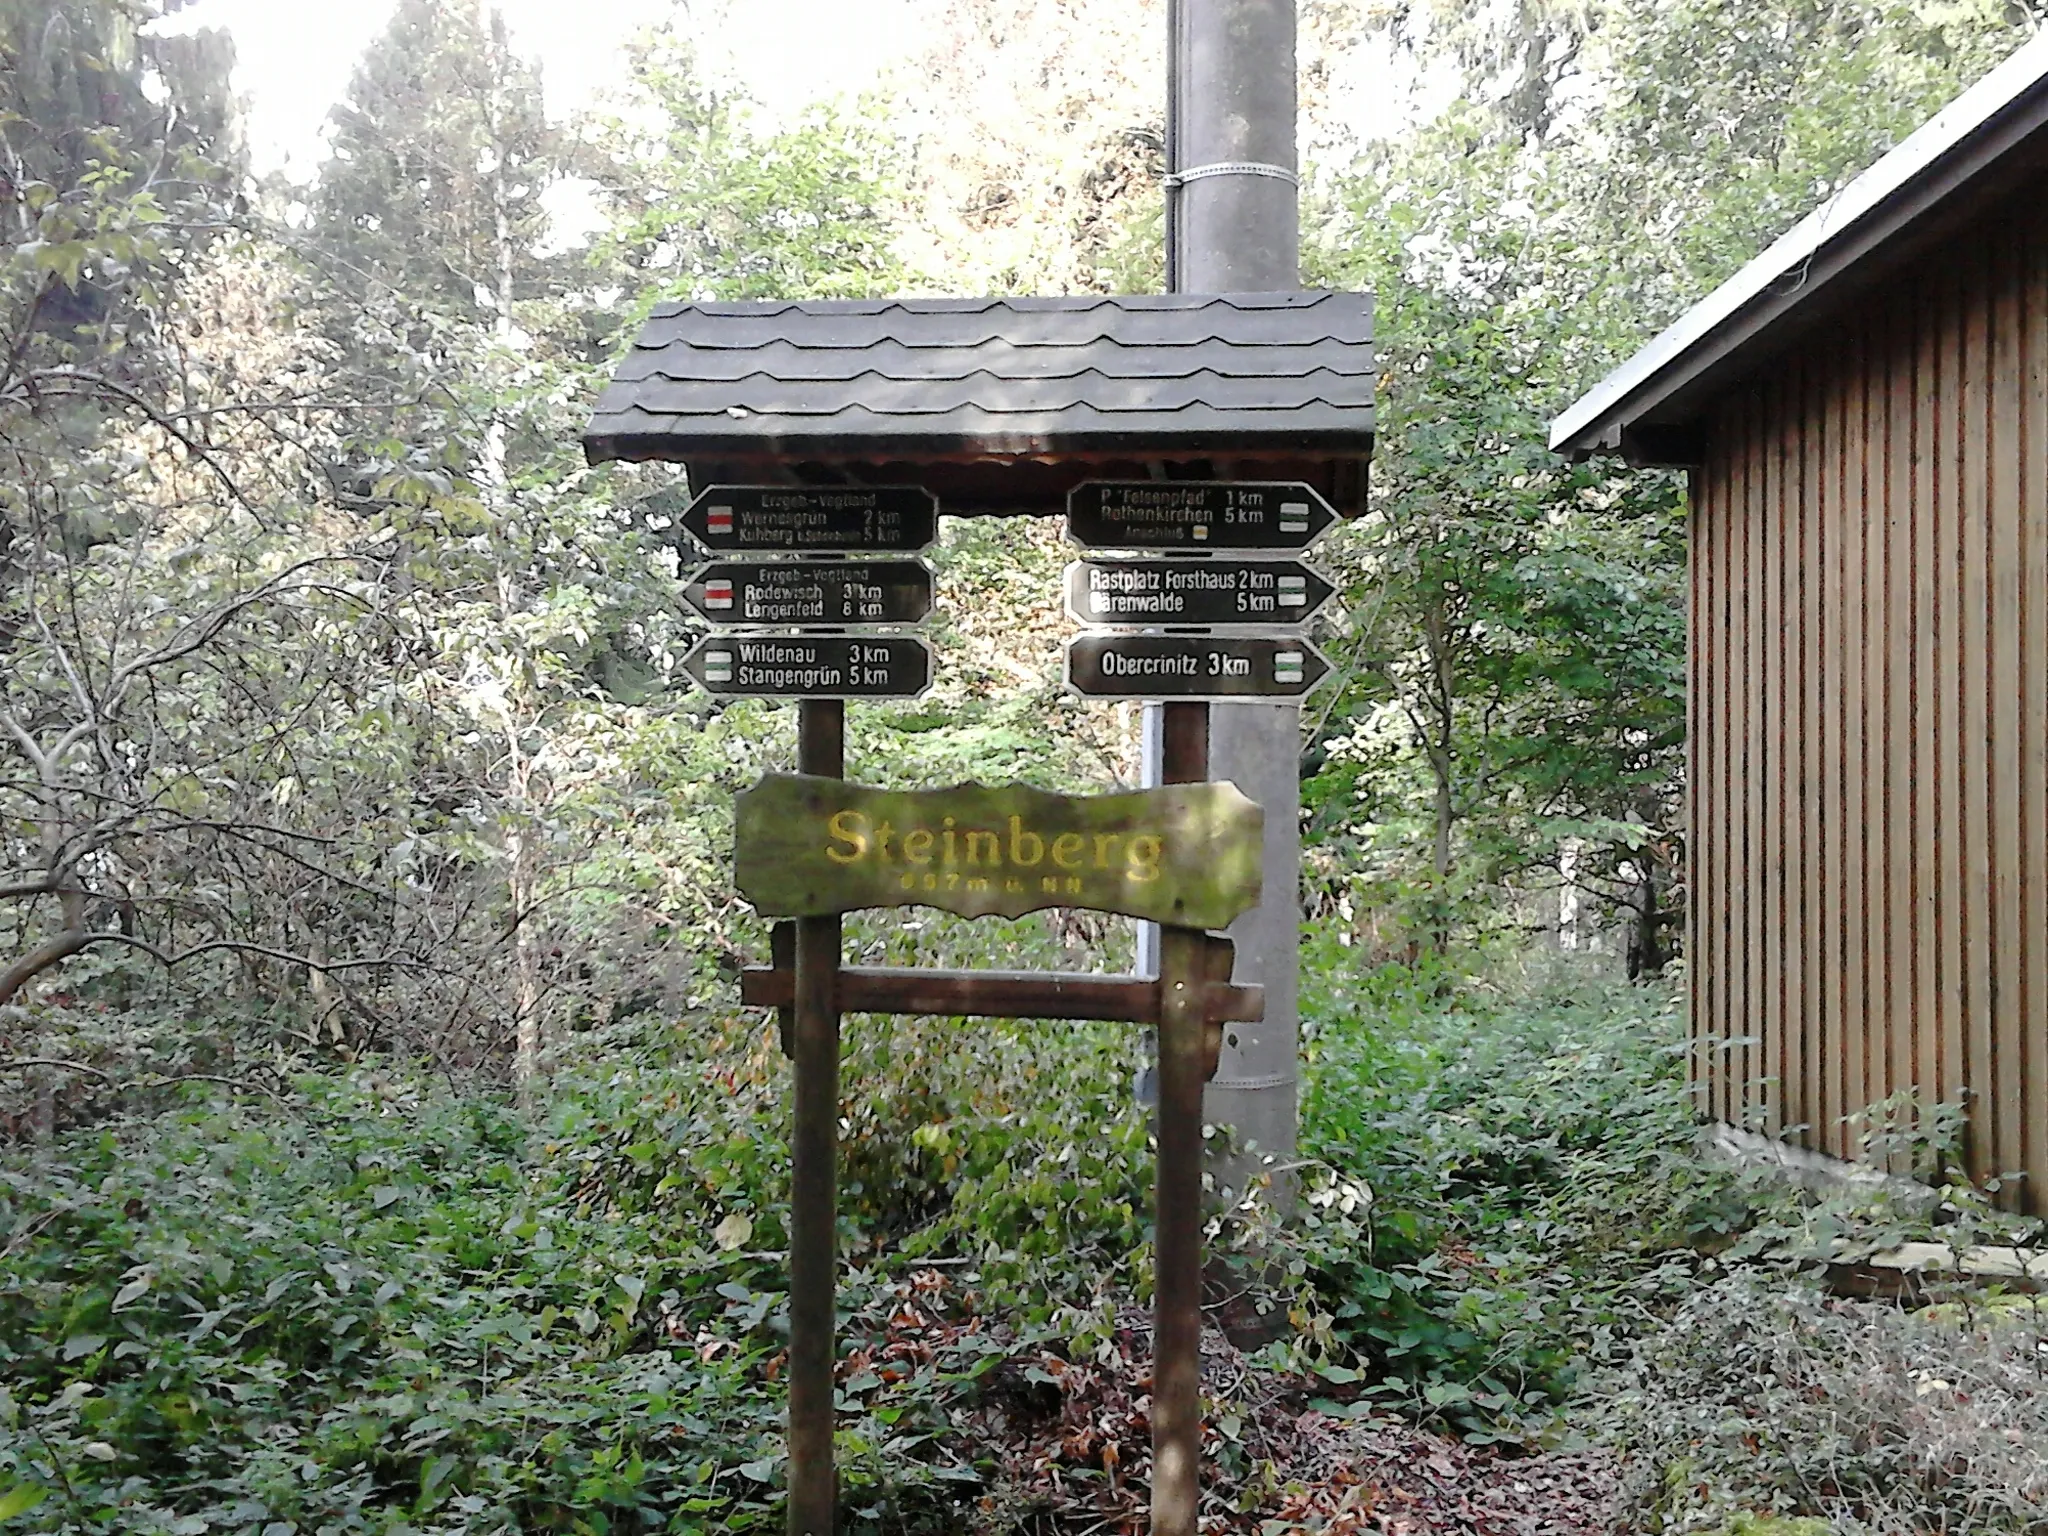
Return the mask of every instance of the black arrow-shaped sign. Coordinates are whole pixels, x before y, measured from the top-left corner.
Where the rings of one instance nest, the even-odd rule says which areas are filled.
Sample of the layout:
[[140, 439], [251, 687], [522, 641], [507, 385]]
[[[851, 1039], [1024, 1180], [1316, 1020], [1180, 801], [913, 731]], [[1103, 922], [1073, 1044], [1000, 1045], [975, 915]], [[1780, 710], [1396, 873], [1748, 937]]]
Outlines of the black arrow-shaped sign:
[[717, 624], [833, 628], [866, 625], [913, 625], [928, 619], [933, 607], [934, 581], [932, 569], [920, 560], [836, 561], [720, 562], [698, 569], [685, 589], [685, 599], [700, 613]]
[[937, 502], [926, 490], [916, 486], [713, 486], [698, 496], [681, 518], [683, 527], [702, 547], [717, 553], [889, 552], [914, 553], [927, 547], [936, 537]]
[[1330, 598], [1335, 587], [1319, 573], [1299, 561], [1240, 559], [1115, 559], [1098, 557], [1069, 564], [1065, 574], [1067, 612], [1082, 623], [1123, 627], [1197, 626], [1227, 628], [1277, 627], [1301, 624]]
[[1068, 538], [1087, 549], [1198, 551], [1210, 550], [1295, 552], [1308, 548], [1337, 521], [1335, 510], [1312, 486], [1290, 482], [1183, 482], [1177, 481], [1089, 481], [1074, 488], [1068, 495]]
[[1066, 654], [1067, 687], [1084, 696], [1170, 700], [1183, 699], [1299, 698], [1330, 674], [1330, 664], [1314, 646], [1292, 637], [1175, 635], [1087, 632], [1070, 639]]
[[684, 670], [710, 693], [723, 697], [799, 698], [846, 698], [914, 697], [930, 686], [934, 662], [929, 644], [919, 637], [894, 635], [761, 635], [714, 635], [700, 642], [683, 663]]

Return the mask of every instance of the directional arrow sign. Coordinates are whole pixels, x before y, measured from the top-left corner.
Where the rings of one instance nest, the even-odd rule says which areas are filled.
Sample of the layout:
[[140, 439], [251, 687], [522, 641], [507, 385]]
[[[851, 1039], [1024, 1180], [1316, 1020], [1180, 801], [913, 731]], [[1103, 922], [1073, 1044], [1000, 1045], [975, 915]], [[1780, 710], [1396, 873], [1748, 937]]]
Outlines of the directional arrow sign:
[[682, 517], [682, 525], [699, 544], [714, 552], [759, 553], [870, 551], [917, 553], [936, 538], [937, 501], [927, 491], [915, 486], [714, 486], [699, 495]]
[[1088, 481], [1069, 492], [1067, 530], [1070, 541], [1088, 549], [1269, 551], [1290, 552], [1309, 548], [1336, 520], [1336, 513], [1318, 492], [1304, 483], [1175, 481]]
[[722, 697], [807, 698], [870, 698], [918, 696], [929, 687], [933, 670], [931, 649], [923, 639], [911, 636], [715, 635], [701, 642], [684, 661], [684, 670], [709, 692]]
[[1065, 575], [1067, 612], [1082, 623], [1129, 627], [1187, 626], [1270, 627], [1302, 623], [1332, 595], [1334, 586], [1313, 569], [1297, 561], [1228, 559], [1094, 559], [1068, 564]]
[[1069, 640], [1066, 653], [1067, 687], [1084, 696], [1160, 699], [1299, 698], [1331, 672], [1327, 658], [1306, 642], [1288, 637], [1130, 634], [1086, 632]]
[[932, 568], [918, 560], [857, 561], [718, 562], [699, 569], [685, 589], [685, 598], [697, 611], [718, 624], [841, 628], [852, 625], [918, 624], [932, 612], [934, 584]]

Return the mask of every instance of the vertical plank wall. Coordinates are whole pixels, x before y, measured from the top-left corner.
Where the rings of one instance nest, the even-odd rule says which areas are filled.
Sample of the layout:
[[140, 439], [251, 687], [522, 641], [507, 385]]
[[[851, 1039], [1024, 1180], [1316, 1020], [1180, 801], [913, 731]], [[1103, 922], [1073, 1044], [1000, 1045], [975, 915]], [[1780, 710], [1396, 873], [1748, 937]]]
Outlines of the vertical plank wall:
[[2019, 201], [2025, 216], [1987, 222], [1869, 296], [1718, 404], [1694, 486], [1692, 611], [1691, 938], [1696, 1085], [1706, 1114], [1849, 1158], [1863, 1154], [1861, 1110], [1906, 1092], [1967, 1109], [1970, 1168], [1981, 1179], [2021, 1174], [2000, 1193], [2005, 1203], [2048, 1214], [2048, 219], [2038, 185]]

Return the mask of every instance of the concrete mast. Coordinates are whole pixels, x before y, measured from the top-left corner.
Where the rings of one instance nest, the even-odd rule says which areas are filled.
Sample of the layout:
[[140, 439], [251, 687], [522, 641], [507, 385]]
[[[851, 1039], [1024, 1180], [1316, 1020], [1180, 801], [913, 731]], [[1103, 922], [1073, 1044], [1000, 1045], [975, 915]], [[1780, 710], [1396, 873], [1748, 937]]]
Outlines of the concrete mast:
[[[1293, 291], [1299, 287], [1299, 218], [1296, 149], [1296, 9], [1294, 0], [1168, 0], [1171, 70], [1169, 81], [1167, 231], [1170, 291], [1200, 293]], [[1265, 901], [1228, 930], [1238, 946], [1238, 978], [1265, 986], [1266, 1022], [1228, 1028], [1219, 1069], [1204, 1099], [1206, 1120], [1233, 1127], [1239, 1144], [1256, 1149], [1252, 1157], [1217, 1169], [1218, 1180], [1236, 1194], [1262, 1163], [1290, 1163], [1295, 1153], [1298, 1098], [1300, 706], [1291, 703], [1212, 705], [1210, 776], [1233, 781], [1266, 810]], [[1292, 1180], [1282, 1178], [1275, 1192], [1291, 1199]], [[1231, 479], [1232, 464], [1219, 460], [1214, 473]]]

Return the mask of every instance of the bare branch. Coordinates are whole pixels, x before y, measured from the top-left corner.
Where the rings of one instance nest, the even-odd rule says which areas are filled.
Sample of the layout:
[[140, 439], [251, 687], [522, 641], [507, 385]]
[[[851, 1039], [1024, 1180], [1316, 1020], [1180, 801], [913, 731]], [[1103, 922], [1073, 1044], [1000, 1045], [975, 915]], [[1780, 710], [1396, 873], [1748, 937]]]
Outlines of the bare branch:
[[395, 955], [335, 960], [321, 960], [305, 955], [246, 942], [229, 940], [209, 941], [169, 957], [154, 946], [127, 935], [111, 933], [104, 937], [145, 950], [171, 969], [209, 953], [230, 952], [256, 955], [321, 973], [331, 973], [388, 966], [405, 968], [432, 969], [410, 956]]
[[145, 952], [169, 970], [207, 954], [226, 952], [256, 955], [317, 972], [328, 973], [385, 966], [425, 970], [439, 969], [409, 956], [396, 955], [328, 961], [256, 944], [230, 940], [209, 941], [174, 955], [139, 937], [117, 931], [72, 928], [51, 937], [0, 974], [0, 1007], [9, 1003], [34, 977], [88, 948], [108, 942]]
[[106, 695], [109, 708], [118, 704], [127, 687], [138, 676], [189, 656], [212, 642], [243, 610], [305, 588], [290, 585], [290, 578], [311, 567], [353, 559], [353, 554], [339, 553], [313, 557], [297, 562], [261, 584], [217, 606], [212, 612], [188, 622], [177, 636], [158, 649], [123, 664], [108, 680]]
[[[34, 380], [31, 387], [39, 392], [93, 396], [97, 394], [121, 401], [144, 416], [183, 445], [190, 454], [211, 472], [234, 501], [253, 516], [261, 518], [260, 510], [252, 503], [235, 478], [204, 444], [138, 393], [95, 373], [70, 368], [52, 372]], [[67, 385], [73, 381], [89, 387], [84, 388], [50, 387]]]
[[22, 1070], [38, 1067], [47, 1067], [63, 1069], [94, 1077], [109, 1082], [115, 1081], [112, 1074], [104, 1070], [71, 1060], [52, 1058], [19, 1058], [10, 1060], [0, 1060], [0, 1070]]
[[17, 742], [41, 775], [46, 779], [49, 769], [49, 759], [32, 736], [8, 713], [0, 712], [0, 724]]
[[121, 939], [121, 935], [88, 930], [70, 929], [59, 933], [35, 947], [0, 974], [0, 1007], [9, 1003], [22, 988], [43, 972], [99, 942]]
[[[250, 1083], [218, 1074], [196, 1073], [172, 1074], [146, 1073], [133, 1080], [131, 1085], [139, 1087], [158, 1087], [198, 1081], [216, 1083], [242, 1090], [260, 1092], [274, 1099], [280, 1098], [276, 1091], [257, 1083]], [[22, 1070], [40, 1067], [66, 1070], [93, 1077], [110, 1084], [118, 1085], [120, 1080], [105, 1070], [71, 1060], [59, 1058], [18, 1058], [0, 1061], [0, 1071]]]

